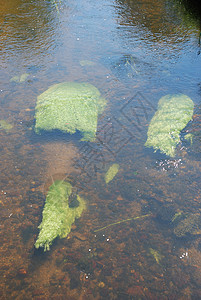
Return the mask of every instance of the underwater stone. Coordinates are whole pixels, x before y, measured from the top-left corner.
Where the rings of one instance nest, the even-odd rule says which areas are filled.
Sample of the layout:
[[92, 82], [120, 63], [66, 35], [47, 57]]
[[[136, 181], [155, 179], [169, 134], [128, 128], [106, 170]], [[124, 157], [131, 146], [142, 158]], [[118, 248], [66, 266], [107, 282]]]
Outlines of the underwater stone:
[[29, 74], [27, 73], [23, 73], [23, 74], [19, 76], [17, 75], [11, 78], [10, 81], [11, 82], [21, 83], [25, 81], [26, 81], [26, 80], [29, 76]]
[[187, 96], [182, 94], [176, 94], [174, 95], [166, 95], [160, 99], [158, 105], [158, 109], [151, 121], [149, 126], [147, 135], [148, 137], [145, 146], [149, 147], [153, 147], [155, 151], [159, 150], [163, 153], [174, 158], [176, 145], [180, 142], [180, 133], [185, 127], [192, 118], [193, 113], [194, 105], [193, 101]]
[[47, 90], [37, 97], [37, 101], [35, 119], [36, 119], [35, 132], [39, 133], [43, 130], [51, 131], [52, 130], [58, 129], [64, 132], [74, 133], [78, 130], [83, 133], [83, 140], [88, 141], [94, 141], [96, 136], [98, 116], [103, 110], [106, 104], [106, 100], [102, 98], [98, 89], [94, 86], [88, 83], [64, 82], [52, 86]]
[[85, 208], [85, 202], [82, 198], [77, 195], [77, 201], [79, 202], [79, 206], [73, 208], [69, 207], [69, 198], [72, 192], [72, 187], [70, 183], [62, 181], [55, 181], [50, 187], [47, 195], [45, 204], [42, 215], [43, 215], [42, 221], [38, 228], [40, 229], [38, 238], [35, 243], [35, 248], [44, 247], [44, 251], [49, 250], [51, 245], [53, 241], [56, 237], [64, 238], [70, 233], [71, 229], [71, 225], [74, 223], [75, 219], [80, 217], [82, 213]]
[[115, 177], [119, 170], [119, 165], [117, 164], [113, 164], [112, 167], [111, 165], [105, 175], [105, 181], [107, 185], [110, 181], [112, 181], [114, 177]]
[[189, 214], [185, 219], [181, 220], [178, 224], [174, 229], [174, 234], [178, 237], [184, 237], [190, 234], [193, 235], [201, 234], [201, 215], [199, 214]]
[[157, 212], [156, 216], [159, 221], [166, 223], [171, 223], [173, 218], [174, 218], [175, 214], [175, 210], [174, 207], [170, 206], [163, 205], [161, 208], [161, 205]]
[[88, 60], [80, 60], [80, 65], [83, 66], [94, 66], [95, 64], [95, 62]]
[[0, 129], [5, 130], [7, 132], [9, 132], [13, 127], [13, 125], [12, 125], [6, 121], [4, 120], [0, 120]]

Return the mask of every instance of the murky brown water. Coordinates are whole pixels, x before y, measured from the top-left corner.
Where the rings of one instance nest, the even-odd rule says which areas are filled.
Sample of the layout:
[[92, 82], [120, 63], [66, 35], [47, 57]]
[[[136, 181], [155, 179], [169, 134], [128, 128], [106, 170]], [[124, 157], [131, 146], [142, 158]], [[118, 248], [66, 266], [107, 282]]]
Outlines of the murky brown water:
[[[201, 299], [201, 237], [199, 229], [176, 236], [176, 225], [172, 220], [175, 214], [189, 216], [201, 215], [200, 171], [200, 128], [201, 123], [200, 106], [200, 74], [199, 21], [186, 11], [184, 6], [173, 0], [131, 1], [106, 0], [102, 1], [47, 1], [12, 0], [1, 2], [0, 21], [0, 93], [1, 97], [0, 124], [0, 262], [0, 299]], [[81, 142], [79, 132], [73, 135], [56, 133], [38, 135], [34, 134], [34, 116], [37, 96], [53, 84], [64, 81], [88, 82], [96, 86], [107, 100], [107, 107], [99, 119], [96, 143]], [[144, 147], [149, 123], [157, 107], [158, 99], [169, 93], [185, 93], [196, 103], [193, 120], [186, 128], [196, 136], [193, 146], [185, 142], [178, 146], [176, 157], [171, 159]], [[74, 223], [68, 238], [55, 240], [49, 252], [34, 249], [47, 191], [53, 180], [68, 178], [77, 188], [87, 201], [87, 209], [79, 220]], [[121, 167], [115, 178], [106, 186], [104, 175], [109, 166], [117, 162]]]

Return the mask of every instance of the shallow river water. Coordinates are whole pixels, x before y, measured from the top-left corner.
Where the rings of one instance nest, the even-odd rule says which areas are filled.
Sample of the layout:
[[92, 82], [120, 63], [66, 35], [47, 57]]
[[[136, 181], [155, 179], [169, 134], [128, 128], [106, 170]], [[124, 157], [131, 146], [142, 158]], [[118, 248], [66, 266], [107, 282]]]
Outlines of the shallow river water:
[[[199, 40], [200, 32], [199, 21], [181, 1], [171, 0], [115, 0], [92, 1], [70, 0], [35, 1], [27, 0], [0, 0], [0, 212], [0, 299], [142, 299], [201, 299], [201, 193], [200, 189], [201, 161], [201, 60]], [[96, 86], [108, 103], [104, 111], [99, 117], [96, 142], [82, 142], [79, 131], [72, 135], [56, 132], [36, 134], [34, 130], [36, 101], [38, 96], [52, 85], [64, 82], [86, 82]], [[86, 202], [87, 208], [73, 225], [70, 234], [65, 238], [55, 240], [47, 252], [35, 249], [34, 244], [37, 238], [48, 188], [55, 179], [70, 181]], [[189, 96], [194, 103], [193, 119], [181, 133], [181, 143], [177, 146], [175, 158], [171, 158], [145, 146], [149, 124], [157, 108], [158, 101], [163, 95], [181, 93]], [[113, 163], [119, 164], [119, 171], [112, 181], [106, 184], [104, 178], [106, 172]], [[188, 132], [193, 134], [193, 143], [185, 141], [184, 136]]]

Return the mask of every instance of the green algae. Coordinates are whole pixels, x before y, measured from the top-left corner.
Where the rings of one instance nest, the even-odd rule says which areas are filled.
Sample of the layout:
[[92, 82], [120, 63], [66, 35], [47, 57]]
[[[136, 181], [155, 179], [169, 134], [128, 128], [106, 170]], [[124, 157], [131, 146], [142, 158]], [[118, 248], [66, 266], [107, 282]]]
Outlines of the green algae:
[[191, 146], [193, 143], [193, 134], [189, 133], [190, 134], [185, 135], [185, 140], [189, 142], [190, 142]]
[[96, 136], [98, 116], [103, 110], [106, 104], [106, 100], [102, 98], [98, 89], [94, 86], [88, 83], [64, 82], [52, 86], [47, 90], [37, 97], [37, 101], [35, 117], [36, 121], [35, 128], [35, 132], [39, 133], [43, 130], [51, 131], [57, 129], [72, 134], [79, 130], [83, 135], [83, 141], [94, 141]]
[[172, 157], [176, 156], [175, 155], [175, 149], [177, 145], [180, 141], [180, 133], [185, 127], [192, 118], [194, 106], [193, 102], [188, 96], [181, 94], [177, 94], [173, 95], [167, 95], [163, 97], [159, 100], [158, 109], [151, 121], [148, 130], [147, 136], [147, 140], [145, 146], [149, 147], [153, 147], [155, 151], [159, 150], [163, 153]]
[[88, 60], [80, 60], [80, 65], [83, 66], [94, 66], [95, 64], [95, 62]]
[[113, 226], [124, 223], [129, 221], [138, 220], [151, 216], [152, 216], [151, 214], [147, 214], [145, 215], [139, 216], [126, 219], [115, 222], [107, 225], [98, 229], [94, 230], [94, 232], [98, 232], [106, 229], [112, 226]]
[[19, 75], [13, 76], [10, 80], [10, 82], [22, 83], [22, 82], [26, 81], [27, 77], [28, 79], [29, 74], [27, 73], [22, 73], [24, 74], [17, 76]]
[[178, 218], [182, 217], [183, 213], [180, 211], [176, 213], [175, 213], [171, 221], [174, 222], [177, 220], [178, 220]]
[[107, 185], [110, 181], [112, 181], [114, 177], [115, 177], [119, 170], [119, 166], [118, 164], [114, 164], [112, 165], [111, 165], [105, 175], [105, 181]]
[[160, 264], [160, 262], [163, 258], [163, 256], [156, 250], [152, 248], [149, 249], [150, 253], [153, 257], [157, 263], [158, 264]]
[[55, 238], [59, 237], [60, 238], [64, 238], [70, 233], [72, 224], [75, 222], [75, 219], [80, 217], [82, 213], [85, 208], [85, 202], [82, 198], [77, 195], [77, 201], [79, 202], [79, 206], [73, 208], [69, 207], [69, 198], [72, 192], [72, 187], [70, 183], [62, 181], [55, 181], [50, 187], [47, 195], [45, 204], [42, 215], [43, 215], [42, 221], [38, 228], [40, 229], [38, 237], [35, 243], [35, 248], [43, 247], [44, 251], [49, 250], [51, 245]]
[[5, 130], [7, 132], [9, 132], [13, 127], [13, 125], [4, 120], [0, 120], [0, 129]]

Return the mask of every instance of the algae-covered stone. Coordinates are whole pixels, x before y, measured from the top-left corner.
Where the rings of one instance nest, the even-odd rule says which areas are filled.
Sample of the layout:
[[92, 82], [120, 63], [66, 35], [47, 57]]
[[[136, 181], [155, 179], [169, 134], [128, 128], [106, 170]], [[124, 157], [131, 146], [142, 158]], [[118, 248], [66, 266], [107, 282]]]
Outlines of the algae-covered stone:
[[56, 237], [64, 238], [70, 233], [71, 229], [71, 225], [74, 223], [75, 219], [80, 217], [82, 213], [85, 208], [85, 202], [82, 198], [77, 195], [77, 200], [79, 203], [79, 205], [73, 208], [69, 207], [69, 198], [72, 192], [72, 187], [70, 183], [62, 181], [55, 181], [50, 187], [47, 195], [45, 204], [43, 212], [43, 216], [41, 224], [39, 226], [40, 232], [35, 244], [35, 248], [44, 247], [44, 251], [49, 250], [51, 245], [53, 241]]
[[10, 80], [10, 82], [22, 83], [22, 82], [26, 81], [26, 80], [29, 76], [29, 74], [28, 73], [24, 73], [22, 74], [18, 76], [19, 75], [13, 76]]
[[151, 121], [149, 126], [147, 135], [148, 137], [145, 146], [149, 147], [153, 147], [155, 151], [159, 150], [163, 153], [172, 157], [175, 155], [175, 150], [176, 146], [180, 141], [180, 133], [185, 127], [192, 118], [194, 106], [193, 102], [188, 96], [181, 94], [176, 94], [174, 95], [166, 95], [160, 99], [158, 105], [158, 109]]
[[83, 66], [94, 66], [95, 64], [95, 62], [88, 60], [80, 60], [80, 65]]
[[201, 215], [199, 214], [188, 214], [184, 219], [180, 221], [174, 229], [174, 234], [178, 237], [184, 237], [190, 234], [190, 235], [194, 235], [201, 234]]
[[105, 99], [101, 97], [99, 90], [93, 85], [86, 83], [64, 82], [52, 86], [37, 98], [36, 112], [35, 116], [36, 120], [35, 128], [35, 132], [38, 133], [42, 130], [50, 131], [56, 129], [73, 134], [78, 130], [83, 133], [83, 140], [90, 141], [94, 141], [96, 136], [98, 116], [103, 110], [106, 103]]
[[119, 170], [119, 165], [117, 164], [113, 164], [112, 167], [111, 165], [105, 175], [105, 180], [106, 184], [107, 184], [115, 177]]
[[13, 125], [4, 120], [0, 120], [0, 129], [2, 129], [6, 131], [7, 132], [9, 132], [13, 127]]

